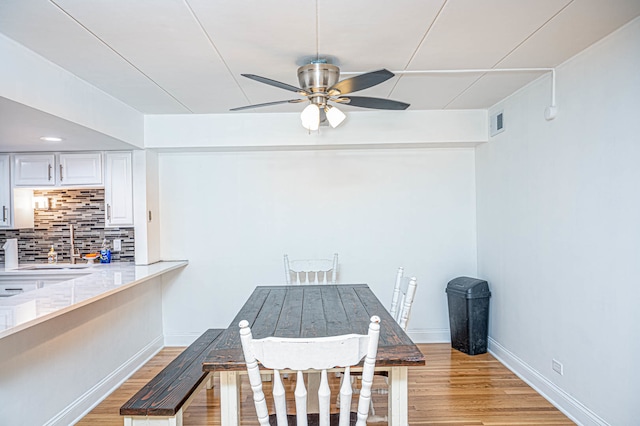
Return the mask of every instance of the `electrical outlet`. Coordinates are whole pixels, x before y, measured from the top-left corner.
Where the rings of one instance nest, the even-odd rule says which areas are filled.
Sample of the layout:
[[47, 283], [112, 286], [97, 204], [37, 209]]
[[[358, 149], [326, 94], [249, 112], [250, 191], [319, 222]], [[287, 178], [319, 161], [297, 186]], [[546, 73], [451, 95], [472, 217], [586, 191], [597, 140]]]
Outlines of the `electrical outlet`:
[[121, 239], [114, 239], [113, 241], [114, 251], [117, 252], [122, 250]]
[[563, 364], [560, 362], [554, 359], [552, 361], [552, 370], [561, 375], [563, 375]]

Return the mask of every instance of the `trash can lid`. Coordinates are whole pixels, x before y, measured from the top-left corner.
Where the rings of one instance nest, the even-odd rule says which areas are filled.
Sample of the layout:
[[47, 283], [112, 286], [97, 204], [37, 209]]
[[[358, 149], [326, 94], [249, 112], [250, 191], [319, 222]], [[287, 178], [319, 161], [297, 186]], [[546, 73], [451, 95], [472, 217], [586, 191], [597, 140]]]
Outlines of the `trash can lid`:
[[446, 289], [446, 294], [453, 294], [464, 297], [468, 299], [490, 297], [491, 293], [489, 289], [487, 281], [479, 279], [467, 277], [457, 277], [449, 282]]

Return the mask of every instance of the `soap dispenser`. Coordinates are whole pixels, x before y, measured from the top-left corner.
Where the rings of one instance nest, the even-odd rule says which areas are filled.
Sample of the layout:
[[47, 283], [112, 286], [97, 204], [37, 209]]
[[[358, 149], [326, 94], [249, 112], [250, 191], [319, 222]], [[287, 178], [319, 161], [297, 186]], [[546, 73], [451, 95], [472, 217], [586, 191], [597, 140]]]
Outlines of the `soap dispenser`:
[[100, 252], [100, 263], [110, 263], [111, 261], [111, 251], [108, 245], [106, 238], [103, 241], [102, 246]]
[[53, 244], [48, 254], [48, 262], [49, 264], [53, 264], [57, 263], [57, 252], [56, 254]]

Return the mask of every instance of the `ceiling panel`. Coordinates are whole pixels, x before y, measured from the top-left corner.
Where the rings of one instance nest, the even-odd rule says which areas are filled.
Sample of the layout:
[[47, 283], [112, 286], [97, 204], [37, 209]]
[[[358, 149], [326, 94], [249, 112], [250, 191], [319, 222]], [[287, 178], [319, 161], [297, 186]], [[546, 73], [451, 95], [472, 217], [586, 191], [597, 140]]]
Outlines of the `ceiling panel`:
[[391, 96], [391, 98], [403, 101], [411, 104], [410, 109], [442, 109], [458, 95], [463, 90], [471, 84], [481, 75], [479, 74], [440, 74], [418, 75], [407, 74], [401, 78]]
[[567, 4], [571, 0], [482, 0], [449, 0], [438, 17], [409, 68], [415, 70], [475, 68], [488, 68], [492, 67]]
[[228, 109], [227, 99], [239, 95], [239, 90], [221, 59], [183, 1], [179, 0], [139, 0], [135, 1], [121, 0], [104, 1], [98, 0], [56, 0], [65, 10], [176, 99], [194, 113], [219, 112]]
[[93, 85], [142, 112], [161, 113], [178, 113], [187, 111], [150, 81], [50, 2], [43, 0], [3, 0], [0, 4], [0, 32]]
[[[188, 0], [190, 5], [217, 48], [233, 76], [246, 95], [241, 98], [235, 98], [234, 107], [258, 103], [298, 98], [295, 93], [260, 83], [241, 77], [241, 73], [256, 74], [298, 87], [296, 70], [302, 57], [312, 55], [315, 51], [315, 3], [311, 1], [283, 0], [268, 2], [257, 0], [238, 1], [232, 0], [211, 1], [207, 0]], [[262, 108], [261, 112], [284, 110], [291, 106]]]
[[618, 28], [640, 15], [640, 0], [577, 0], [573, 2], [540, 30], [534, 34], [498, 65], [501, 67], [555, 67]]
[[340, 0], [326, 0], [319, 3], [319, 53], [330, 55], [337, 58], [338, 64], [343, 71], [366, 72], [382, 68], [393, 70], [402, 70], [406, 66], [418, 47], [426, 31], [429, 27], [443, 4], [445, 0], [398, 0], [385, 2], [365, 0], [344, 1]]
[[[447, 109], [483, 109], [493, 105], [516, 91], [520, 88], [544, 74], [541, 72], [515, 72], [511, 73], [488, 73], [481, 77], [449, 103], [446, 106]], [[551, 90], [549, 87], [549, 100], [551, 97]]]

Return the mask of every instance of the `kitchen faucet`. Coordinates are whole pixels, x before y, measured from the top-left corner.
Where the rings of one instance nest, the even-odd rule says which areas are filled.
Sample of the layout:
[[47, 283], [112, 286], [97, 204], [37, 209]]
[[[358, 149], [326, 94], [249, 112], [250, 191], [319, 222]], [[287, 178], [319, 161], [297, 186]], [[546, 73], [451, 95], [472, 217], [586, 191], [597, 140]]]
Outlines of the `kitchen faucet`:
[[80, 254], [79, 249], [75, 247], [74, 238], [74, 228], [73, 224], [69, 224], [70, 232], [70, 239], [71, 249], [70, 260], [71, 264], [76, 264], [78, 259], [80, 258]]

